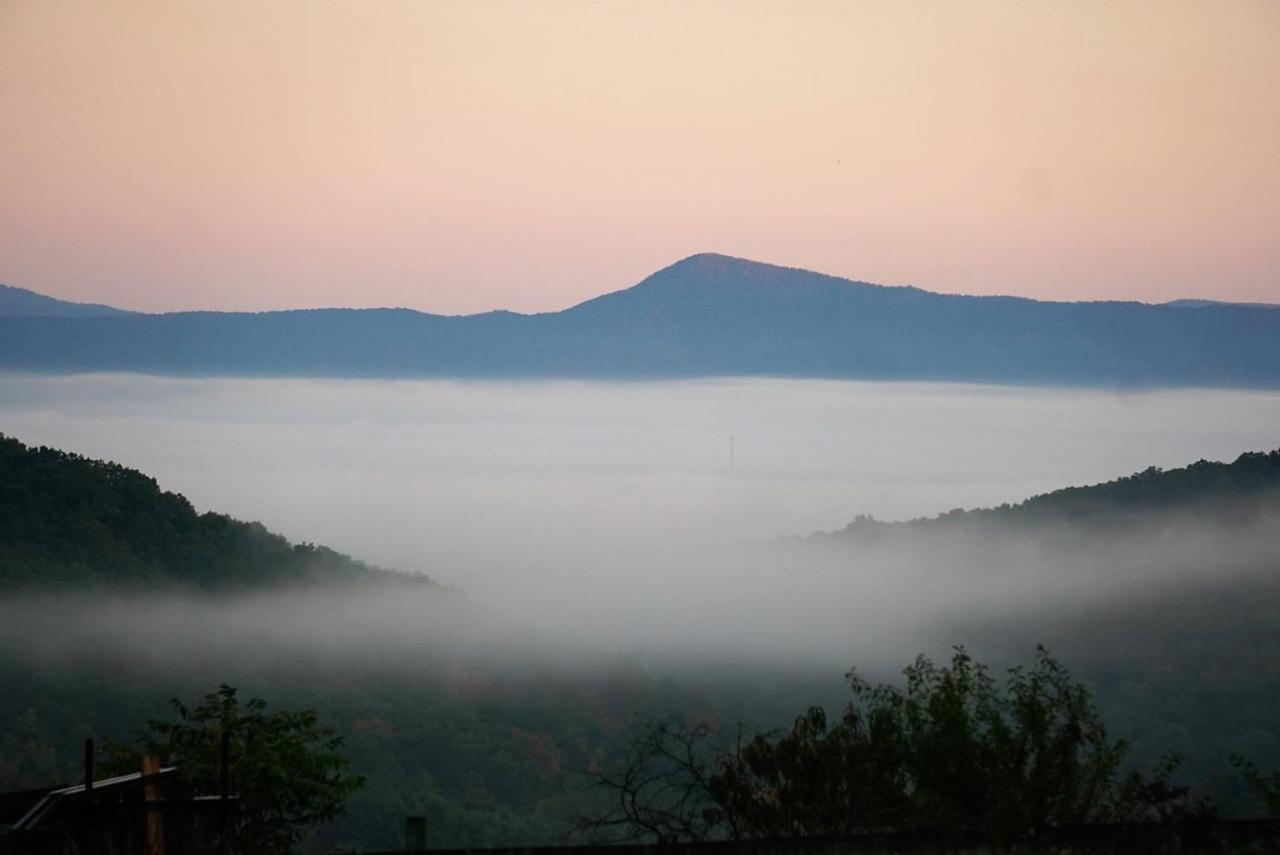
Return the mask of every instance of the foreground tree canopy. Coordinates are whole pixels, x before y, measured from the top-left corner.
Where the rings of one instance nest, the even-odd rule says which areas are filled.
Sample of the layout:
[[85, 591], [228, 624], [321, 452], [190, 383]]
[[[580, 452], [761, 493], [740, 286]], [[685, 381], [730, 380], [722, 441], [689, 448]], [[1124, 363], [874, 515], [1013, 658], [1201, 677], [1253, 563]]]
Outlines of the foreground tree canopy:
[[1086, 689], [1041, 647], [1029, 667], [1012, 669], [1001, 685], [961, 647], [956, 649], [949, 665], [939, 665], [922, 656], [905, 670], [906, 688], [866, 682], [853, 672], [847, 676], [854, 698], [834, 723], [821, 708], [812, 708], [783, 733], [762, 734], [728, 748], [710, 725], [678, 726], [653, 722], [643, 731], [621, 769], [598, 776], [598, 784], [613, 795], [611, 811], [582, 821], [579, 830], [598, 839], [678, 841], [707, 839], [845, 835], [874, 832], [976, 832], [995, 841], [1016, 841], [1055, 827], [1169, 818], [1211, 812], [1169, 781], [1178, 759], [1170, 754], [1149, 776], [1121, 771], [1127, 744], [1109, 738]]
[[197, 792], [216, 793], [220, 785], [222, 737], [225, 732], [229, 736], [230, 784], [238, 802], [227, 831], [226, 851], [251, 855], [294, 851], [308, 827], [334, 819], [342, 809], [347, 797], [362, 785], [363, 778], [350, 772], [347, 759], [339, 752], [343, 741], [321, 725], [312, 710], [268, 712], [264, 701], [255, 698], [241, 704], [235, 688], [224, 685], [192, 708], [177, 700], [171, 702], [177, 717], [174, 721], [150, 720], [135, 746], [114, 746], [112, 763], [135, 770], [142, 755], [156, 755], [163, 763], [175, 765]]

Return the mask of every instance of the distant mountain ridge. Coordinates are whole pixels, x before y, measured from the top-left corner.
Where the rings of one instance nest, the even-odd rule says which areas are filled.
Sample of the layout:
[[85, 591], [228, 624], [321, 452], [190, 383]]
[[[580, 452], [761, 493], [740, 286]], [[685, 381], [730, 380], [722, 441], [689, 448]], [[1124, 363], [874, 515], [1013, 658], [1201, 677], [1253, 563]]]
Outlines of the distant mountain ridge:
[[1280, 308], [1280, 304], [1261, 302], [1238, 302], [1224, 301], [1196, 298], [1185, 298], [1166, 302], [1161, 305], [1183, 308], [1198, 308], [1232, 306], [1240, 306], [1254, 308]]
[[195, 312], [101, 317], [0, 317], [0, 368], [42, 372], [129, 371], [180, 375], [636, 379], [711, 376], [765, 376], [1113, 386], [1173, 386], [1280, 387], [1280, 311], [1243, 305], [1178, 306], [1120, 302], [1058, 303], [1011, 297], [980, 297], [939, 294], [912, 287], [887, 287], [713, 254], [701, 254], [679, 261], [627, 289], [598, 297], [561, 311], [527, 315], [500, 311], [468, 316], [439, 316], [401, 309], [329, 309], [252, 313]]

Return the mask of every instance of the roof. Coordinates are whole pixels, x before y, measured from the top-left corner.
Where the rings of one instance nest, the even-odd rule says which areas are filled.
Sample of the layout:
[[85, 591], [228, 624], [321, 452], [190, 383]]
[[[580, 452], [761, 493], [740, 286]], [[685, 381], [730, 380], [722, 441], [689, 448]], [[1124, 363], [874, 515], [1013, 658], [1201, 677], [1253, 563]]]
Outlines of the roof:
[[[51, 790], [24, 815], [9, 828], [13, 831], [20, 831], [35, 827], [65, 799], [85, 794], [87, 787], [83, 783]], [[144, 776], [140, 771], [93, 782], [92, 791], [123, 786], [139, 782]], [[145, 776], [151, 778], [170, 774], [177, 771], [177, 766], [162, 767], [156, 772]]]

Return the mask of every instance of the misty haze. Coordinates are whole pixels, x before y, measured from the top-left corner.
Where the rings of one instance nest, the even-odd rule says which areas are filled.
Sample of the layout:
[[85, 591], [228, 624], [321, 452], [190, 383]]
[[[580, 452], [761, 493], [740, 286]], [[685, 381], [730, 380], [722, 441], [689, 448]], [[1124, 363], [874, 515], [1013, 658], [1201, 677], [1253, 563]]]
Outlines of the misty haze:
[[[149, 473], [196, 504], [258, 521], [296, 541], [318, 542], [385, 567], [426, 575], [464, 590], [471, 606], [518, 626], [620, 652], [664, 652], [686, 657], [690, 641], [749, 660], [823, 657], [835, 671], [853, 655], [892, 663], [937, 640], [957, 614], [1109, 599], [1156, 574], [1165, 584], [1226, 573], [1219, 541], [1185, 529], [1139, 562], [1140, 538], [1118, 555], [1013, 542], [977, 576], [966, 573], [961, 552], [939, 556], [913, 544], [839, 557], [787, 544], [789, 538], [842, 528], [860, 514], [894, 521], [1017, 501], [1064, 485], [1093, 483], [1154, 466], [1168, 467], [1199, 459], [1223, 460], [1276, 443], [1280, 393], [1199, 390], [1133, 392], [749, 379], [615, 383], [176, 379], [115, 375], [38, 378], [0, 377], [0, 416], [15, 437], [117, 461]], [[367, 618], [384, 627], [387, 617], [372, 609]]]

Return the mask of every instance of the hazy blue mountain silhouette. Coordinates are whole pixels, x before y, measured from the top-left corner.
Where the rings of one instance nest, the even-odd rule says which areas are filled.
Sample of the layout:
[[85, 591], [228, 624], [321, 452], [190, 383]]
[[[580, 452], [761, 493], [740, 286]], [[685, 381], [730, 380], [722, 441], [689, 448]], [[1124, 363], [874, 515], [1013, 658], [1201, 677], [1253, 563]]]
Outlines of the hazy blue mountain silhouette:
[[1261, 302], [1235, 302], [1196, 298], [1184, 298], [1166, 302], [1161, 305], [1188, 308], [1197, 308], [1231, 306], [1242, 306], [1260, 308], [1280, 308], [1280, 304]]
[[0, 316], [17, 317], [48, 316], [75, 317], [108, 316], [130, 314], [124, 310], [98, 304], [77, 303], [61, 300], [22, 288], [0, 284]]
[[0, 318], [0, 367], [36, 371], [126, 370], [178, 374], [405, 377], [409, 376], [634, 378], [740, 375], [1140, 386], [1280, 386], [1280, 311], [1240, 305], [1175, 306], [1122, 302], [1055, 303], [1011, 297], [978, 297], [938, 294], [911, 287], [887, 287], [705, 253], [685, 259], [630, 287], [557, 312], [529, 315], [501, 311], [469, 316], [438, 316], [400, 309], [357, 310], [335, 309], [255, 313], [185, 313], [82, 318]]

